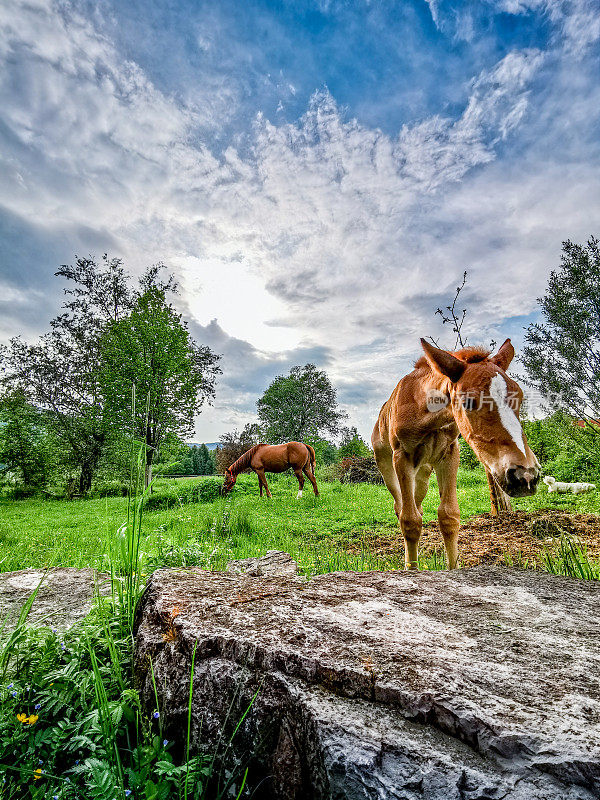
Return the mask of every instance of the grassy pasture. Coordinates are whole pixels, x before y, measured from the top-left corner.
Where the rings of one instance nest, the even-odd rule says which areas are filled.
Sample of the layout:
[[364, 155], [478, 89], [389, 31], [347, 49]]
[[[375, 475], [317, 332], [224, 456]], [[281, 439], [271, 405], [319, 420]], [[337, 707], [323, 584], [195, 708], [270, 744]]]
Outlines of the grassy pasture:
[[[260, 555], [270, 548], [291, 552], [307, 575], [339, 569], [403, 568], [400, 555], [376, 556], [369, 551], [367, 540], [375, 534], [399, 533], [390, 497], [385, 487], [362, 484], [347, 485], [320, 482], [320, 497], [315, 499], [307, 482], [303, 498], [296, 500], [297, 482], [292, 475], [277, 476], [271, 482], [273, 500], [260, 499], [255, 475], [241, 475], [230, 498], [206, 502], [182, 504], [175, 501], [169, 509], [144, 512], [141, 533], [141, 566], [146, 573], [159, 566], [186, 564], [221, 570], [229, 559]], [[70, 502], [34, 499], [17, 501], [0, 500], [0, 572], [32, 567], [64, 566], [106, 568], [121, 546], [123, 537], [119, 530], [126, 517], [127, 499], [111, 497]], [[529, 510], [548, 507], [569, 511], [600, 513], [600, 491], [581, 496], [549, 495], [543, 485], [535, 497], [514, 501], [516, 509]], [[489, 510], [486, 479], [482, 471], [461, 470], [459, 474], [459, 501], [463, 520]], [[425, 522], [436, 519], [438, 494], [434, 476], [423, 506]], [[154, 484], [156, 493], [167, 491], [184, 482], [161, 479]], [[441, 566], [434, 558], [422, 562], [423, 567], [435, 568]]]
[[[131, 671], [133, 610], [145, 576], [159, 566], [197, 565], [213, 569], [223, 568], [229, 559], [263, 554], [269, 548], [289, 551], [308, 575], [339, 569], [403, 568], [401, 548], [376, 553], [371, 542], [400, 536], [390, 498], [385, 487], [321, 482], [319, 499], [307, 491], [299, 501], [294, 476], [279, 476], [271, 481], [273, 500], [259, 499], [255, 475], [243, 475], [229, 498], [201, 502], [177, 503], [178, 492], [185, 497], [184, 482], [156, 481], [156, 494], [171, 498], [173, 506], [136, 515], [137, 503], [118, 498], [63, 501], [33, 499], [18, 501], [0, 500], [0, 571], [56, 565], [108, 569], [113, 575], [113, 597], [99, 602], [90, 616], [64, 635], [47, 629], [28, 629], [24, 619], [14, 632], [0, 638], [0, 798], [8, 800], [55, 798], [62, 800], [111, 800], [141, 797], [152, 800], [220, 800], [244, 797], [245, 768], [233, 765], [227, 739], [213, 754], [191, 754], [184, 731], [177, 742], [162, 738], [160, 708], [147, 715], [135, 690]], [[564, 511], [600, 513], [600, 492], [578, 497], [547, 495], [544, 486], [536, 497], [515, 502], [520, 511], [548, 507]], [[600, 578], [600, 565], [589, 561], [573, 541], [561, 541], [562, 551], [540, 566], [556, 573]], [[463, 519], [490, 510], [484, 473], [465, 470], [460, 472], [459, 497]], [[437, 489], [434, 479], [424, 505], [425, 523], [436, 519]], [[434, 569], [444, 566], [443, 559], [431, 554], [420, 566]]]

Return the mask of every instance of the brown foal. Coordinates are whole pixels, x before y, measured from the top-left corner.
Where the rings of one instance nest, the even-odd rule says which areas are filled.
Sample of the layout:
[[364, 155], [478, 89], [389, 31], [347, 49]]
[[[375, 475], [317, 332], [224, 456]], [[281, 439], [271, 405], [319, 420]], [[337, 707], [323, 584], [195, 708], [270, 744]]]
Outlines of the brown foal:
[[514, 356], [514, 348], [508, 338], [495, 356], [480, 348], [466, 348], [452, 353], [436, 348], [421, 338], [424, 355], [417, 361], [414, 371], [402, 378], [381, 410], [372, 435], [372, 442], [377, 463], [386, 485], [394, 499], [394, 506], [405, 542], [405, 562], [407, 570], [418, 568], [418, 545], [422, 530], [422, 506], [432, 471], [436, 472], [440, 496], [438, 518], [450, 568], [456, 567], [458, 558], [457, 544], [460, 514], [457, 496], [457, 474], [459, 463], [458, 435], [462, 434], [486, 469], [507, 494], [514, 497], [535, 494], [540, 474], [539, 463], [529, 446], [519, 421], [519, 412], [523, 394], [520, 386], [505, 373]]
[[299, 482], [299, 490], [297, 496], [301, 498], [306, 475], [312, 484], [315, 496], [319, 494], [315, 476], [315, 450], [309, 445], [293, 441], [278, 445], [258, 444], [246, 452], [226, 470], [225, 481], [221, 491], [224, 496], [233, 488], [239, 473], [248, 468], [252, 469], [258, 476], [261, 498], [264, 486], [268, 498], [272, 497], [264, 472], [280, 473], [292, 468]]

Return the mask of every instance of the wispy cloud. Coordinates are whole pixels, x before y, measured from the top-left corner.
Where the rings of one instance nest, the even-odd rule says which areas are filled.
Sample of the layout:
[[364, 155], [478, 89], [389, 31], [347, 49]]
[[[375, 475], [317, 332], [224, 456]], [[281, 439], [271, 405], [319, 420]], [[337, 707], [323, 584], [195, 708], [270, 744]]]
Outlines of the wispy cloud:
[[[488, 339], [511, 318], [531, 314], [564, 237], [586, 238], [600, 205], [600, 193], [590, 167], [600, 160], [595, 124], [599, 115], [598, 90], [593, 79], [599, 16], [585, 0], [571, 5], [505, 0], [496, 9], [512, 15], [537, 14], [553, 27], [546, 42], [510, 49], [477, 72], [461, 87], [462, 105], [440, 103], [439, 112], [409, 119], [391, 132], [388, 119], [372, 126], [340, 104], [323, 80], [300, 115], [291, 120], [272, 100], [299, 99], [284, 69], [266, 72], [266, 56], [249, 50], [229, 60], [230, 81], [216, 55], [201, 84], [168, 91], [174, 75], [165, 76], [162, 88], [140, 64], [126, 57], [106, 21], [78, 6], [38, 0], [22, 3], [9, 0], [0, 11], [0, 101], [3, 107], [0, 198], [6, 257], [0, 284], [12, 311], [2, 333], [39, 331], [59, 300], [38, 287], [51, 285], [50, 273], [75, 250], [110, 249], [137, 269], [160, 258], [176, 271], [183, 289], [182, 302], [198, 335], [225, 355], [223, 380], [206, 439], [251, 415], [255, 397], [277, 372], [308, 359], [325, 365], [339, 384], [342, 399], [365, 432], [375, 411], [416, 352], [417, 337], [435, 331], [434, 311], [466, 267], [469, 271], [470, 335]], [[226, 45], [221, 17], [193, 32], [200, 59]], [[254, 113], [244, 130], [238, 126], [247, 108], [244, 91], [255, 91], [264, 71], [272, 113]], [[428, 3], [441, 34], [451, 25], [445, 3]], [[21, 256], [25, 264], [15, 271], [8, 263]], [[328, 5], [323, 14], [351, 13]], [[19, 250], [19, 240], [39, 244]], [[244, 62], [253, 79], [239, 74]]]

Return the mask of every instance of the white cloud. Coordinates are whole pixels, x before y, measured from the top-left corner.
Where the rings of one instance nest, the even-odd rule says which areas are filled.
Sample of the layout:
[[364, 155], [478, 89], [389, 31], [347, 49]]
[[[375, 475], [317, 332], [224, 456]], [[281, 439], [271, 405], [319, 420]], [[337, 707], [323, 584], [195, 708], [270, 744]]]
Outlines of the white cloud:
[[[564, 70], [532, 118], [532, 88], [550, 56], [537, 50], [514, 51], [472, 81], [468, 103], [458, 117], [436, 115], [403, 127], [395, 137], [361, 124], [340, 108], [327, 89], [315, 93], [305, 114], [294, 123], [274, 123], [260, 115], [245, 139], [213, 153], [199, 134], [220, 120], [159, 91], [139, 66], [122, 58], [112, 42], [70, 6], [41, 1], [5, 4], [1, 10], [0, 93], [8, 135], [2, 157], [1, 202], [10, 212], [49, 230], [85, 227], [112, 235], [130, 264], [137, 267], [161, 259], [175, 269], [184, 289], [183, 303], [208, 334], [210, 320], [216, 316], [228, 334], [256, 349], [249, 353], [222, 340], [229, 349], [229, 397], [218, 397], [220, 419], [241, 421], [258, 381], [245, 381], [243, 360], [262, 366], [251, 371], [265, 381], [287, 358], [328, 351], [329, 370], [348, 398], [348, 408], [364, 430], [415, 351], [419, 336], [434, 331], [433, 311], [451, 291], [463, 269], [469, 269], [470, 327], [484, 337], [491, 336], [508, 317], [530, 313], [564, 237], [585, 238], [593, 217], [581, 209], [598, 209], [600, 197], [583, 158], [565, 160], [528, 145], [508, 166], [497, 155], [520, 129], [531, 130], [543, 144], [557, 125], [585, 119], [587, 93], [569, 92]], [[587, 5], [581, 1], [574, 19], [563, 14], [557, 22], [568, 39], [563, 55], [589, 40], [595, 29], [591, 22], [582, 33]], [[513, 14], [525, 10], [525, 2], [505, 7]], [[211, 49], [210, 32], [205, 33], [202, 47]]]

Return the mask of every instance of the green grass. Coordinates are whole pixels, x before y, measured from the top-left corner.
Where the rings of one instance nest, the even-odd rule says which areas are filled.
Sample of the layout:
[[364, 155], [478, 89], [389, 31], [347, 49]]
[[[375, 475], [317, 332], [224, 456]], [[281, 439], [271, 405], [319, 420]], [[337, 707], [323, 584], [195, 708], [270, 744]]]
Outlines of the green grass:
[[[131, 497], [125, 507], [121, 506], [118, 533], [102, 560], [111, 573], [112, 587], [111, 597], [96, 596], [91, 614], [64, 633], [42, 626], [29, 628], [26, 618], [37, 593], [37, 588], [24, 605], [14, 628], [0, 620], [0, 799], [5, 800], [125, 800], [129, 797], [150, 800], [219, 800], [229, 797], [240, 799], [247, 776], [232, 763], [229, 748], [237, 730], [211, 753], [190, 753], [191, 709], [194, 669], [193, 658], [190, 674], [190, 696], [186, 734], [173, 742], [163, 738], [162, 715], [157, 701], [144, 708], [133, 681], [133, 613], [142, 588], [140, 581], [140, 555], [143, 460], [143, 445], [132, 457]], [[52, 555], [60, 554], [55, 546]]]
[[[303, 498], [296, 500], [297, 482], [292, 475], [278, 476], [271, 484], [273, 500], [260, 499], [255, 475], [241, 475], [231, 496], [213, 502], [178, 504], [166, 510], [144, 512], [141, 527], [141, 561], [144, 572], [163, 564], [193, 564], [213, 569], [222, 569], [228, 560], [264, 554], [268, 549], [283, 549], [297, 559], [307, 574], [343, 569], [402, 568], [403, 564], [397, 557], [377, 558], [362, 543], [374, 533], [399, 531], [390, 496], [385, 487], [365, 484], [346, 485], [320, 482], [320, 498], [315, 498], [306, 483]], [[70, 502], [47, 500], [0, 501], [0, 572], [30, 567], [67, 566], [106, 569], [111, 556], [121, 544], [118, 531], [127, 509], [127, 499], [114, 497]], [[600, 513], [600, 491], [580, 496], [549, 495], [543, 485], [535, 497], [514, 501], [515, 508], [529, 510], [551, 507], [567, 510]], [[484, 472], [461, 470], [459, 474], [459, 502], [463, 519], [490, 510]], [[425, 522], [436, 519], [438, 499], [436, 482], [433, 477], [423, 508]], [[156, 483], [156, 492], [172, 490], [173, 482], [162, 480]], [[349, 555], [344, 546], [353, 543], [359, 555]], [[422, 564], [434, 569], [436, 564]]]
[[[157, 482], [157, 491], [174, 498], [172, 508], [143, 512], [139, 469], [132, 499], [110, 498], [71, 502], [46, 500], [0, 501], [0, 570], [54, 566], [89, 566], [108, 571], [114, 576], [112, 597], [98, 602], [89, 618], [62, 635], [47, 629], [27, 629], [24, 611], [16, 631], [0, 634], [0, 797], [6, 800], [56, 798], [60, 800], [126, 800], [128, 796], [157, 800], [204, 800], [208, 797], [241, 797], [246, 775], [230, 768], [230, 739], [210, 757], [189, 752], [189, 728], [176, 743], [162, 738], [160, 709], [143, 709], [134, 688], [131, 669], [133, 612], [145, 575], [158, 566], [194, 565], [221, 570], [229, 559], [264, 554], [267, 549], [284, 549], [297, 559], [306, 575], [341, 569], [403, 568], [399, 555], [378, 559], [368, 548], [367, 537], [377, 532], [399, 532], [390, 497], [384, 487], [321, 482], [321, 497], [308, 493], [296, 500], [297, 483], [290, 475], [272, 480], [273, 500], [258, 498], [255, 476], [242, 476], [233, 495], [210, 502], [178, 502], [172, 484]], [[600, 564], [591, 562], [575, 541], [565, 537], [542, 556], [544, 570], [586, 579], [600, 579]], [[459, 496], [463, 518], [490, 510], [484, 473], [460, 471]], [[543, 487], [538, 496], [514, 503], [518, 509], [554, 508], [600, 512], [599, 493], [577, 497], [548, 495]], [[434, 480], [424, 504], [425, 522], [436, 518], [437, 492]], [[445, 565], [434, 557], [420, 566], [438, 570]], [[351, 542], [357, 555], [345, 552]]]

